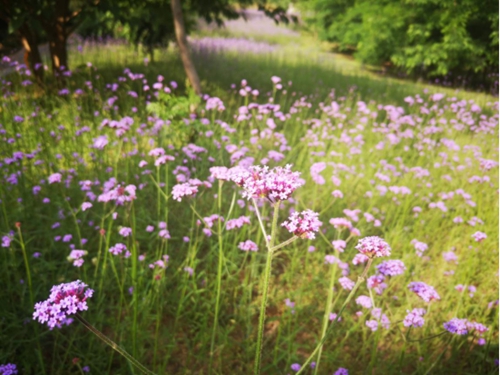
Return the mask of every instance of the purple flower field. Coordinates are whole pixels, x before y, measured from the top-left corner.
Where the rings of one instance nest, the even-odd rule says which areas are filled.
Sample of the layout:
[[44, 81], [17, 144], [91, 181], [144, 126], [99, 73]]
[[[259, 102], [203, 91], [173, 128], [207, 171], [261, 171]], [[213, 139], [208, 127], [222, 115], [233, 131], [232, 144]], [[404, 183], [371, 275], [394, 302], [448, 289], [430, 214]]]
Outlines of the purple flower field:
[[[276, 70], [262, 84], [251, 76], [200, 97], [187, 93], [168, 75], [151, 74], [150, 67], [124, 68], [116, 75], [89, 64], [63, 72], [63, 87], [41, 92], [24, 66], [12, 64], [15, 72], [0, 78], [0, 207], [0, 256], [4, 287], [0, 293], [0, 331], [4, 340], [0, 354], [0, 374], [133, 373], [128, 361], [143, 373], [172, 374], [245, 373], [282, 374], [401, 374], [490, 374], [498, 370], [498, 98], [485, 102], [456, 94], [421, 91], [398, 99], [361, 96], [354, 86], [344, 90], [333, 87], [323, 95], [301, 93]], [[225, 49], [248, 54], [248, 41], [199, 39], [193, 42], [199, 56], [221, 53]], [[275, 51], [256, 42], [253, 47], [264, 54]], [[91, 329], [109, 348], [84, 329]]]

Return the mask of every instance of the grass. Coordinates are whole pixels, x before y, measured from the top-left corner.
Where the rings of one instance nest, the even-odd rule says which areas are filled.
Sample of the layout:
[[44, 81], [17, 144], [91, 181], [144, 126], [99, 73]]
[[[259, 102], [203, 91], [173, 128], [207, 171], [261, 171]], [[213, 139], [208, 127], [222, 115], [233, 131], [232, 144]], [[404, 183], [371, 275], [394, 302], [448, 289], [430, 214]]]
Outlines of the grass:
[[[271, 167], [290, 163], [306, 182], [279, 210], [278, 224], [287, 219], [290, 210], [312, 209], [320, 214], [322, 232], [314, 240], [300, 239], [278, 251], [273, 257], [263, 339], [262, 374], [288, 374], [293, 363], [303, 364], [320, 340], [332, 271], [336, 276], [331, 311], [337, 313], [349, 293], [337, 281], [347, 264], [352, 282], [364, 269], [352, 264], [357, 238], [334, 229], [328, 220], [346, 216], [345, 209], [360, 209], [356, 225], [362, 237], [375, 235], [384, 238], [392, 247], [391, 259], [400, 259], [407, 265], [404, 274], [386, 279], [387, 288], [380, 296], [372, 291], [372, 300], [391, 321], [390, 329], [370, 330], [364, 322], [373, 319], [370, 311], [351, 301], [325, 342], [318, 374], [330, 374], [342, 366], [352, 373], [401, 374], [488, 374], [497, 372], [498, 342], [498, 221], [498, 164], [487, 170], [481, 167], [481, 159], [498, 160], [498, 115], [491, 96], [422, 85], [376, 76], [348, 61], [315, 49], [300, 53], [290, 44], [273, 52], [253, 55], [228, 51], [221, 53], [199, 50], [194, 55], [206, 93], [223, 99], [225, 111], [206, 110], [204, 101], [196, 107], [196, 119], [189, 120], [189, 104], [183, 97], [183, 72], [175, 50], [157, 51], [156, 60], [145, 66], [141, 53], [126, 45], [86, 46], [81, 54], [73, 50], [70, 61], [75, 73], [64, 82], [71, 94], [59, 95], [61, 87], [45, 90], [20, 84], [28, 77], [13, 74], [1, 87], [3, 93], [0, 120], [3, 137], [0, 234], [13, 240], [0, 253], [4, 288], [0, 291], [0, 338], [3, 342], [0, 363], [15, 362], [23, 374], [81, 374], [85, 365], [95, 374], [129, 374], [138, 372], [76, 322], [52, 331], [32, 320], [33, 302], [46, 299], [52, 285], [80, 279], [96, 291], [83, 317], [157, 374], [208, 374], [249, 373], [253, 372], [266, 255], [264, 238], [251, 203], [240, 197], [241, 188], [230, 182], [199, 188], [197, 196], [174, 202], [171, 187], [189, 177], [208, 182], [210, 166], [231, 166], [249, 156], [257, 165], [266, 157]], [[488, 326], [485, 345], [477, 345], [478, 336], [443, 333], [443, 323], [455, 317], [478, 321]], [[95, 200], [113, 177], [118, 185], [137, 185], [137, 199], [120, 206]], [[221, 230], [222, 224], [215, 220], [208, 237], [200, 220], [214, 214], [230, 219], [248, 215], [252, 224], [233, 230]], [[423, 281], [436, 289], [441, 299], [427, 304], [407, 289], [411, 281]], [[249, 108], [250, 118], [238, 117], [240, 109], [255, 100], [238, 95], [242, 78], [259, 93], [260, 110]], [[172, 80], [179, 82], [178, 95], [153, 97], [153, 84], [161, 73], [164, 86]], [[408, 329], [402, 323], [408, 309], [426, 308], [424, 327]], [[176, 160], [156, 167], [150, 150], [162, 146]], [[82, 268], [67, 260], [71, 247], [88, 251]], [[122, 120], [126, 115], [133, 119], [120, 135], [103, 120]], [[264, 227], [270, 232], [272, 206], [260, 199]], [[114, 256], [107, 250], [116, 243], [124, 243], [133, 256]], [[237, 246], [249, 238], [259, 246], [259, 252], [242, 252]], [[429, 245], [421, 258], [415, 253], [413, 238]], [[330, 242], [336, 238], [348, 241], [343, 253], [334, 250]], [[291, 235], [279, 225], [274, 243], [286, 241]], [[285, 91], [273, 89], [270, 76], [281, 76]], [[309, 172], [323, 162], [323, 184]], [[109, 143], [101, 149], [92, 147], [97, 137], [105, 135]], [[46, 178], [55, 172], [62, 173], [62, 183], [49, 184]], [[419, 94], [424, 103], [409, 105], [403, 98]], [[166, 222], [170, 239], [159, 237], [160, 222]], [[471, 236], [478, 230], [487, 234], [487, 239], [476, 243]], [[392, 186], [409, 188], [408, 195], [384, 190]], [[341, 261], [335, 265], [325, 264], [325, 256], [335, 254]], [[475, 294], [455, 289], [458, 284], [477, 287]], [[273, 112], [263, 104], [270, 98], [281, 107]], [[121, 227], [131, 227], [133, 235], [125, 238], [118, 233]], [[459, 262], [446, 261], [442, 255], [453, 250]], [[472, 176], [489, 176], [489, 182], [468, 182]], [[268, 151], [282, 152], [283, 160], [273, 161]], [[123, 69], [146, 75], [134, 81]], [[364, 282], [355, 295], [371, 295]], [[382, 225], [376, 226], [362, 214], [371, 213]], [[154, 264], [168, 254], [167, 269]], [[447, 95], [435, 102], [429, 96], [439, 91]], [[446, 205], [446, 212], [429, 204], [441, 201]], [[81, 203], [90, 201], [94, 207], [82, 212]], [[154, 113], [147, 109], [146, 102], [157, 103]], [[336, 188], [344, 192], [341, 199], [331, 195]], [[89, 194], [79, 182], [91, 181]], [[407, 117], [397, 115], [395, 107], [401, 107]], [[467, 224], [475, 216], [484, 224]], [[452, 220], [459, 215], [466, 222], [457, 224]], [[72, 234], [68, 242], [56, 237]], [[481, 112], [471, 111], [477, 102]], [[89, 60], [97, 70], [85, 65]]]

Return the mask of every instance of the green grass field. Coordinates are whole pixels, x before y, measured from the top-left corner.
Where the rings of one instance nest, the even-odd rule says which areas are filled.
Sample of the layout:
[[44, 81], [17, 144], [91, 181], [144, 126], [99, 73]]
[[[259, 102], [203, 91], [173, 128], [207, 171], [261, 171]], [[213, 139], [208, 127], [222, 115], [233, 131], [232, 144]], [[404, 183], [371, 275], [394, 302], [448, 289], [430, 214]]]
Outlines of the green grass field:
[[[324, 52], [314, 40], [305, 36], [256, 37], [246, 43], [238, 32], [220, 32], [204, 45], [195, 41], [208, 37], [208, 30], [194, 35], [194, 57], [207, 97], [200, 100], [186, 96], [182, 66], [174, 48], [156, 52], [155, 60], [146, 64], [141, 51], [120, 43], [84, 44], [81, 53], [73, 45], [70, 59], [72, 72], [62, 85], [41, 91], [22, 71], [2, 78], [0, 118], [1, 218], [0, 363], [16, 363], [20, 374], [135, 374], [141, 373], [74, 319], [52, 329], [32, 319], [35, 303], [47, 299], [52, 286], [80, 279], [96, 292], [81, 315], [155, 374], [245, 374], [253, 372], [268, 251], [252, 199], [243, 198], [239, 185], [211, 177], [210, 168], [268, 164], [270, 168], [292, 165], [305, 183], [280, 204], [256, 197], [264, 229], [278, 245], [292, 236], [282, 224], [293, 211], [314, 210], [323, 224], [315, 239], [298, 239], [273, 253], [264, 329], [261, 374], [292, 374], [304, 364], [330, 326], [317, 367], [305, 366], [303, 373], [333, 374], [341, 367], [353, 374], [494, 374], [498, 372], [498, 98], [483, 94], [435, 87], [374, 75], [346, 58]], [[368, 272], [371, 288], [363, 281], [334, 326], [329, 313], [338, 314], [349, 293], [338, 280], [345, 276], [355, 283], [365, 267], [353, 264], [359, 239], [370, 236], [381, 236], [392, 248], [389, 258], [375, 258]], [[410, 282], [423, 282], [434, 288], [440, 298], [426, 301], [409, 289]], [[386, 277], [375, 267], [388, 259], [403, 261], [404, 273]], [[423, 327], [408, 327], [404, 320], [410, 310], [425, 308]], [[467, 319], [466, 334], [451, 334], [443, 325], [454, 318]], [[198, 193], [175, 200], [174, 185], [189, 183]], [[339, 231], [329, 222], [334, 218], [348, 219], [352, 227]], [[242, 251], [239, 246], [249, 239], [258, 246], [258, 251]], [[72, 250], [86, 250], [82, 263], [68, 257]], [[232, 229], [227, 223], [244, 215], [248, 218]], [[277, 227], [272, 230], [273, 206], [277, 206]], [[281, 77], [281, 83], [273, 84], [271, 76]], [[162, 152], [176, 160], [161, 159]]]

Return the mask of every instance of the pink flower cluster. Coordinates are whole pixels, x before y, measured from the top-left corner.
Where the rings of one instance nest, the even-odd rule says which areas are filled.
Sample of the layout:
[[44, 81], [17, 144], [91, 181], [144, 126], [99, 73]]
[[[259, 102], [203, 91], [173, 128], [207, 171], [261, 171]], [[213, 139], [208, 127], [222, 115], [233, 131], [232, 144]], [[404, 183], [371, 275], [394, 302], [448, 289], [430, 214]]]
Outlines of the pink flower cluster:
[[467, 319], [454, 318], [449, 321], [444, 323], [443, 325], [446, 330], [451, 333], [459, 335], [465, 335], [470, 332], [474, 331], [481, 335], [488, 331], [487, 327], [480, 323], [468, 321]]
[[373, 258], [386, 256], [390, 256], [391, 247], [381, 238], [376, 236], [369, 236], [371, 237], [366, 237], [359, 240], [358, 244], [355, 248], [362, 254], [369, 258]]
[[407, 286], [411, 291], [415, 293], [422, 299], [426, 302], [430, 302], [433, 300], [440, 300], [440, 296], [432, 286], [430, 286], [423, 282], [410, 282], [411, 283]]
[[416, 308], [411, 311], [407, 310], [407, 314], [408, 313], [403, 321], [403, 326], [408, 327], [419, 328], [423, 326], [425, 322], [423, 315], [425, 315], [427, 311], [425, 309], [421, 308]]
[[322, 224], [322, 223], [318, 218], [319, 214], [311, 210], [307, 209], [307, 210], [300, 212], [295, 212], [291, 214], [288, 220], [282, 223], [282, 224], [288, 231], [301, 238], [314, 239], [315, 237], [315, 232], [317, 232]]
[[[266, 198], [273, 202], [288, 200], [296, 189], [304, 184], [304, 180], [300, 179], [300, 172], [291, 172], [291, 164], [284, 167], [276, 167], [270, 170], [268, 166], [261, 167], [259, 166], [251, 166], [249, 169], [249, 175], [239, 184], [244, 188], [243, 197], [249, 198]], [[238, 173], [233, 181], [241, 180], [241, 173]]]
[[77, 313], [79, 311], [84, 311], [88, 309], [86, 300], [92, 297], [94, 291], [81, 281], [79, 280], [73, 282], [60, 284], [52, 287], [50, 297], [45, 301], [39, 302], [35, 304], [35, 311], [32, 319], [37, 320], [41, 323], [46, 323], [52, 329], [57, 326], [58, 328], [66, 320], [67, 316]]

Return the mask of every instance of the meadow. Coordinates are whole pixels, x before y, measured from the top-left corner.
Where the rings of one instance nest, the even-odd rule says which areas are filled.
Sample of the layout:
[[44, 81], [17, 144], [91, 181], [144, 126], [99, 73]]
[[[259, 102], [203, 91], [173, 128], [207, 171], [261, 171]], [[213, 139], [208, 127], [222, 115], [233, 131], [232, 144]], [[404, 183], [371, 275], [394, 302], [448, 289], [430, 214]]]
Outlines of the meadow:
[[[325, 53], [308, 39], [288, 35], [253, 38], [225, 32], [213, 37], [202, 31], [190, 41], [206, 95], [199, 99], [185, 88], [182, 66], [174, 49], [157, 50], [153, 62], [141, 51], [119, 41], [76, 41], [71, 51], [71, 68], [57, 86], [49, 74], [45, 90], [37, 86], [26, 69], [13, 63], [16, 72], [1, 77], [0, 137], [1, 207], [0, 373], [9, 374], [6, 364], [15, 364], [20, 374], [138, 374], [142, 372], [86, 328], [87, 322], [110, 338], [150, 371], [159, 374], [496, 374], [498, 368], [498, 97], [376, 76], [346, 59]], [[47, 321], [35, 313], [35, 304], [47, 299], [53, 286], [80, 280], [95, 292], [83, 298], [83, 285], [76, 287], [80, 313]]]

